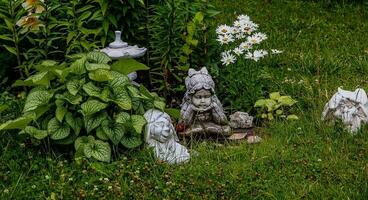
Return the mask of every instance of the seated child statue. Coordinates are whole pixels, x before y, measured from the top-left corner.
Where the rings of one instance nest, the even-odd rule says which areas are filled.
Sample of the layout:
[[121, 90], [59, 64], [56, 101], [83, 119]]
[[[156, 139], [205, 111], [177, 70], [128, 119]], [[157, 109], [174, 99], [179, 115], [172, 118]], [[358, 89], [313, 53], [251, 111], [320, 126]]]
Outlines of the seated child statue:
[[228, 127], [228, 122], [223, 110], [221, 103], [215, 94], [215, 86], [214, 82], [204, 66], [199, 72], [193, 69], [189, 69], [188, 76], [185, 80], [186, 88], [187, 90], [183, 99], [183, 102], [181, 106], [181, 122], [185, 128], [184, 132], [179, 134], [185, 135], [210, 134], [208, 135], [226, 136], [231, 135], [231, 130], [229, 126]]

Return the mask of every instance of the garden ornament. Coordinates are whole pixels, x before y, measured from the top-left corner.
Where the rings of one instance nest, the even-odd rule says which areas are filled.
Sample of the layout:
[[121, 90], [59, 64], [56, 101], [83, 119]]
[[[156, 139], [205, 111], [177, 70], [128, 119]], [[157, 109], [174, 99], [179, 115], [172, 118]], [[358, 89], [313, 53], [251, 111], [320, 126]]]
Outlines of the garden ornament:
[[[121, 31], [115, 31], [115, 41], [109, 44], [109, 48], [108, 46], [100, 51], [103, 52], [107, 54], [111, 59], [116, 60], [124, 58], [137, 58], [143, 56], [147, 50], [146, 48], [140, 48], [136, 45], [132, 46], [128, 45], [128, 43], [122, 41], [121, 38]], [[137, 77], [137, 73], [135, 72], [131, 72], [133, 73], [128, 74], [129, 79], [132, 81], [136, 79]]]
[[177, 164], [186, 162], [190, 160], [190, 155], [186, 147], [185, 147], [177, 142], [179, 141], [169, 115], [163, 112], [153, 109], [149, 109], [144, 115], [147, 122], [145, 134], [145, 140], [149, 147], [153, 147], [155, 156], [158, 160], [166, 162], [170, 164]]
[[366, 93], [363, 89], [358, 88], [353, 92], [344, 90], [338, 87], [338, 92], [334, 94], [330, 100], [325, 106], [322, 115], [322, 120], [326, 120], [334, 117], [341, 120], [348, 130], [352, 134], [356, 133], [360, 128], [362, 122], [367, 124], [368, 120], [368, 99]]
[[214, 82], [204, 66], [201, 70], [197, 71], [193, 69], [189, 69], [188, 76], [185, 80], [185, 84], [187, 90], [183, 99], [183, 102], [181, 106], [181, 114], [180, 112], [181, 119], [180, 124], [184, 124], [185, 130], [179, 134], [186, 135], [208, 134], [211, 135], [221, 135], [226, 136], [230, 135], [231, 130], [229, 125], [221, 103], [217, 97], [214, 90], [215, 86]]
[[258, 143], [262, 141], [262, 138], [254, 134], [253, 127], [253, 117], [248, 114], [249, 113], [243, 112], [238, 111], [231, 115], [230, 116], [230, 120], [229, 124], [232, 129], [233, 135], [232, 135], [227, 139], [234, 140], [238, 140], [247, 137], [247, 142], [250, 144]]

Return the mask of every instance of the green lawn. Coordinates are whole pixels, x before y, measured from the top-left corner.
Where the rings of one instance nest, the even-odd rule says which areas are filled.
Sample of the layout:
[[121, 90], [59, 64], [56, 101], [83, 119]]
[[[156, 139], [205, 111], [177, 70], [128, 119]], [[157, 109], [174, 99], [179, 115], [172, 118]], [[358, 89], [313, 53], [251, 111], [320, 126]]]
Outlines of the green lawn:
[[[260, 63], [272, 77], [273, 89], [292, 96], [299, 101], [297, 112], [301, 120], [290, 122], [270, 122], [259, 134], [265, 139], [261, 144], [249, 145], [244, 142], [219, 144], [211, 142], [198, 142], [189, 146], [198, 153], [189, 164], [177, 166], [157, 163], [149, 150], [124, 152], [111, 164], [83, 161], [78, 163], [69, 158], [69, 150], [57, 150], [47, 153], [42, 152], [43, 146], [31, 146], [27, 141], [19, 143], [15, 133], [4, 133], [0, 140], [0, 199], [73, 199], [77, 198], [96, 199], [244, 199], [252, 198], [257, 199], [368, 199], [368, 128], [364, 127], [358, 135], [352, 136], [338, 124], [321, 122], [320, 117], [324, 105], [339, 86], [352, 90], [359, 86], [368, 90], [368, 83], [366, 79], [368, 72], [368, 5], [331, 4], [297, 0], [255, 0], [251, 1], [231, 0], [212, 0], [221, 14], [217, 17], [218, 23], [231, 23], [238, 14], [247, 14], [269, 35], [268, 46], [285, 51], [279, 58]], [[285, 82], [285, 78], [294, 80], [294, 82]], [[303, 79], [302, 85], [297, 83]]]

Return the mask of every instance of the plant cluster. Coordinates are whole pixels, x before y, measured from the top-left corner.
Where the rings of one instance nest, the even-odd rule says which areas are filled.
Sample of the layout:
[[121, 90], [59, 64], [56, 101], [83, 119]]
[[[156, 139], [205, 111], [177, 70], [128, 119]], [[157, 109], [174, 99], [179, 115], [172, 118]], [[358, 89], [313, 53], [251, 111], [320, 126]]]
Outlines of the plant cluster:
[[296, 120], [299, 118], [294, 114], [290, 114], [290, 109], [297, 101], [292, 98], [291, 96], [281, 96], [279, 92], [274, 92], [269, 94], [269, 98], [267, 99], [261, 99], [255, 102], [254, 107], [258, 108], [258, 115], [263, 119], [273, 120], [276, 118], [291, 120]]
[[111, 59], [106, 54], [98, 52], [91, 52], [84, 54], [78, 54], [71, 56], [71, 62], [60, 63], [50, 60], [46, 60], [36, 66], [37, 72], [25, 80], [20, 80], [15, 83], [16, 86], [28, 86], [32, 88], [26, 99], [23, 111], [23, 115], [16, 119], [8, 121], [0, 126], [0, 130], [13, 129], [21, 129], [21, 132], [40, 140], [47, 138], [58, 144], [74, 144], [77, 158], [82, 155], [106, 162], [110, 161], [111, 155], [111, 150], [109, 142], [116, 147], [120, 144], [127, 148], [135, 148], [142, 144], [142, 137], [143, 127], [146, 123], [143, 115], [146, 110], [154, 107], [163, 110], [165, 105], [162, 99], [142, 86], [138, 88], [132, 85], [126, 74], [138, 69], [143, 69], [142, 64], [131, 59], [121, 60], [110, 66]]

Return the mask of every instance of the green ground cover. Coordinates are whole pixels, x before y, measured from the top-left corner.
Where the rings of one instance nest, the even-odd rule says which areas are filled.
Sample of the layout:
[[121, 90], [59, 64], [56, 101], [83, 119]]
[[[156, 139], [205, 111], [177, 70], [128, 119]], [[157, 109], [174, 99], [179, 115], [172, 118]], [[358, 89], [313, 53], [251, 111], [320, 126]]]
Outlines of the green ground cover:
[[[88, 161], [75, 162], [70, 157], [69, 150], [57, 149], [44, 153], [45, 146], [32, 146], [26, 141], [19, 143], [21, 137], [12, 132], [2, 134], [0, 158], [0, 199], [165, 199], [340, 199], [367, 199], [368, 195], [368, 128], [364, 127], [356, 136], [350, 136], [339, 124], [321, 122], [320, 118], [324, 104], [340, 85], [351, 91], [358, 86], [368, 90], [368, 83], [365, 78], [368, 73], [368, 20], [368, 5], [354, 4], [330, 4], [322, 2], [285, 0], [263, 1], [213, 0], [213, 2], [222, 13], [217, 17], [218, 23], [231, 23], [238, 14], [248, 14], [269, 36], [267, 46], [285, 51], [276, 59], [266, 59], [258, 63], [270, 77], [271, 89], [290, 95], [298, 101], [297, 113], [301, 120], [289, 122], [278, 121], [267, 124], [259, 131], [264, 140], [261, 144], [249, 145], [244, 142], [219, 144], [211, 142], [199, 142], [188, 145], [198, 153], [189, 164], [174, 166], [155, 162], [153, 155], [149, 150], [126, 151], [120, 154], [116, 161], [108, 164]], [[219, 80], [219, 90], [226, 85]], [[223, 98], [228, 94], [222, 93]]]

